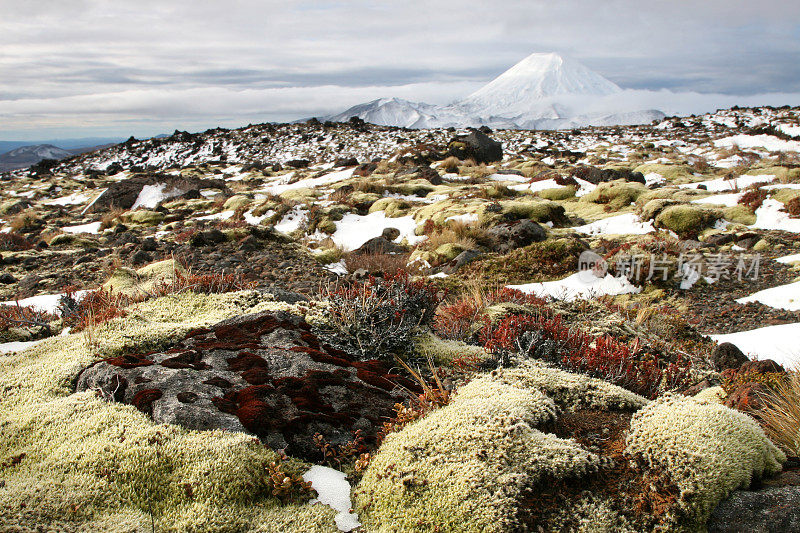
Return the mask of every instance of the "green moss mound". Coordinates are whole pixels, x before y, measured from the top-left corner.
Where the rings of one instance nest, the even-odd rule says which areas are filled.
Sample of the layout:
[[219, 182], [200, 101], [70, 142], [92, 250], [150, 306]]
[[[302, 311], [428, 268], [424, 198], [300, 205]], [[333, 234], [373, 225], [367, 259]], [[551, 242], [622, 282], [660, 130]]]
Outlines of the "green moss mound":
[[679, 504], [689, 521], [704, 525], [713, 509], [735, 489], [747, 487], [754, 478], [778, 472], [786, 457], [766, 436], [756, 421], [747, 415], [730, 409], [714, 401], [703, 401], [676, 395], [668, 395], [651, 403], [634, 415], [626, 445], [626, 451], [648, 465], [665, 468], [681, 490]]
[[645, 186], [639, 183], [617, 180], [612, 182], [602, 183], [596, 188], [589, 193], [581, 197], [581, 201], [607, 205], [611, 210], [619, 210], [625, 208], [635, 201], [647, 190]]
[[[188, 293], [156, 299], [128, 308], [128, 317], [104, 323], [89, 335], [81, 333], [49, 339], [25, 351], [5, 358], [0, 384], [4, 399], [0, 403], [0, 461], [8, 465], [3, 471], [4, 486], [0, 488], [0, 530], [36, 531], [40, 526], [59, 531], [150, 531], [152, 518], [157, 531], [335, 531], [330, 508], [282, 504], [271, 495], [272, 485], [265, 467], [278, 456], [251, 436], [222, 431], [194, 432], [175, 426], [157, 424], [131, 406], [108, 402], [90, 392], [72, 394], [72, 382], [79, 371], [100, 358], [131, 350], [146, 351], [160, 348], [192, 329], [245, 313], [279, 309], [300, 311], [286, 304], [267, 301], [254, 290], [220, 295], [197, 295]], [[287, 462], [287, 471], [298, 473], [306, 466], [293, 460]]]
[[109, 280], [102, 285], [103, 289], [114, 294], [123, 294], [130, 297], [138, 297], [147, 295], [160, 283], [167, 283], [174, 279], [177, 273], [185, 273], [186, 271], [179, 263], [172, 259], [168, 259], [147, 265], [137, 270], [125, 267], [120, 267], [116, 269]]
[[634, 168], [634, 172], [640, 172], [645, 175], [652, 173], [657, 173], [669, 181], [676, 184], [689, 183], [696, 180], [690, 167], [686, 165], [677, 165], [661, 164], [647, 163]]
[[695, 235], [707, 227], [713, 224], [721, 216], [717, 211], [692, 205], [677, 205], [667, 207], [659, 213], [655, 220], [655, 226], [668, 229], [681, 236]]
[[520, 501], [526, 489], [545, 479], [579, 478], [597, 471], [602, 463], [601, 458], [570, 439], [563, 439], [538, 429], [556, 418], [558, 404], [574, 406], [583, 402], [611, 406], [642, 405], [646, 400], [617, 387], [529, 362], [516, 369], [499, 370], [479, 377], [458, 389], [451, 403], [386, 438], [354, 493], [360, 518], [369, 531], [501, 532], [519, 530], [518, 515]]

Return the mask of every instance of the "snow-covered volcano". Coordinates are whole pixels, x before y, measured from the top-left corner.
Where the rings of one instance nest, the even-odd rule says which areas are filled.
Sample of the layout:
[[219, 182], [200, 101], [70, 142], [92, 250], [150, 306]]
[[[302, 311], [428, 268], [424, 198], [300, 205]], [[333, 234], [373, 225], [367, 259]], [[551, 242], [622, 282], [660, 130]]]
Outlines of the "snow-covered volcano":
[[448, 106], [439, 106], [393, 98], [384, 98], [355, 106], [339, 114], [326, 117], [322, 120], [344, 121], [355, 115], [371, 123], [415, 128], [438, 127], [460, 127], [485, 125], [502, 128], [558, 129], [584, 126], [647, 123], [665, 117], [660, 111], [632, 109], [625, 104], [620, 87], [575, 60], [565, 58], [553, 53], [534, 53], [525, 58], [480, 89], [463, 99]]
[[503, 116], [513, 116], [529, 112], [544, 100], [559, 96], [578, 95], [605, 96], [621, 92], [621, 88], [600, 75], [577, 62], [552, 53], [534, 53], [524, 59], [486, 85], [457, 104], [459, 107], [472, 108], [484, 114]]

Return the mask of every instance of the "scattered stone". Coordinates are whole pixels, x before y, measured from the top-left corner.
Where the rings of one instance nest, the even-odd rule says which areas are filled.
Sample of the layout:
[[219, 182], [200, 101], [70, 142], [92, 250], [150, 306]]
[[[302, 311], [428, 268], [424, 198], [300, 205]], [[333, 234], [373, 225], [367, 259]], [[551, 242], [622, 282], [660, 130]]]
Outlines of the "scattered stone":
[[520, 221], [502, 223], [492, 227], [486, 233], [493, 240], [492, 251], [500, 253], [506, 253], [514, 249], [526, 246], [534, 242], [539, 242], [547, 239], [547, 234], [544, 228], [537, 223], [530, 220], [518, 220]]

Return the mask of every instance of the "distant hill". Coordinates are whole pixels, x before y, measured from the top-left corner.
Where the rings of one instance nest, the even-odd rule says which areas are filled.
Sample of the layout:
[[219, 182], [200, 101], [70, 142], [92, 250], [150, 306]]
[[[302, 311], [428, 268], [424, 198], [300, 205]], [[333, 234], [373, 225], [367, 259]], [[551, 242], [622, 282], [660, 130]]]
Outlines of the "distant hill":
[[83, 153], [89, 152], [111, 146], [117, 143], [107, 143], [97, 146], [87, 146], [67, 149], [63, 149], [51, 144], [43, 144], [29, 145], [17, 147], [0, 155], [0, 172], [15, 170], [29, 167], [45, 159], [52, 159], [59, 160]]

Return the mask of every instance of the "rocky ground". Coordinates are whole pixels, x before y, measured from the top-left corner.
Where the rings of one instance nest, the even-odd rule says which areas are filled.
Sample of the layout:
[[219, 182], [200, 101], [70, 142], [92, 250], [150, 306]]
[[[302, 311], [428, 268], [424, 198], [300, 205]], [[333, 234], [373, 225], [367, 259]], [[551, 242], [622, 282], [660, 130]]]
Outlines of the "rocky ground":
[[[672, 117], [651, 125], [558, 131], [410, 130], [361, 123], [264, 124], [139, 141], [134, 139], [107, 149], [0, 175], [0, 286], [4, 389], [10, 394], [0, 430], [20, 433], [0, 448], [0, 459], [11, 474], [0, 480], [3, 527], [16, 521], [21, 532], [46, 524], [59, 528], [137, 531], [143, 520], [174, 530], [269, 531], [267, 515], [314, 531], [333, 527], [332, 517], [302, 503], [304, 469], [324, 463], [348, 473], [355, 489], [336, 524], [355, 506], [365, 531], [466, 530], [674, 531], [697, 529], [771, 531], [796, 529], [797, 447], [778, 438], [766, 413], [773, 395], [789, 398], [800, 327], [800, 108], [728, 109], [700, 116]], [[195, 471], [180, 459], [157, 471], [161, 503], [149, 511], [136, 489], [119, 509], [99, 511], [88, 503], [154, 480], [134, 473], [162, 442], [212, 456], [227, 446], [244, 446], [229, 461]], [[52, 503], [47, 489], [28, 505], [24, 479], [63, 469], [70, 476], [92, 475], [92, 489]], [[85, 431], [84, 423], [100, 436], [85, 446], [90, 467], [76, 457], [68, 468], [34, 442], [68, 446], [64, 431]], [[97, 459], [112, 448], [127, 458], [119, 469]], [[108, 422], [124, 416], [131, 435], [110, 435]], [[205, 484], [217, 474], [238, 487], [224, 493]], [[464, 434], [483, 435], [463, 447], [455, 437]], [[263, 496], [269, 505], [236, 511]], [[66, 519], [52, 518], [70, 505], [78, 509]], [[212, 527], [208, 512], [226, 516]], [[543, 457], [525, 455], [534, 446]]]

